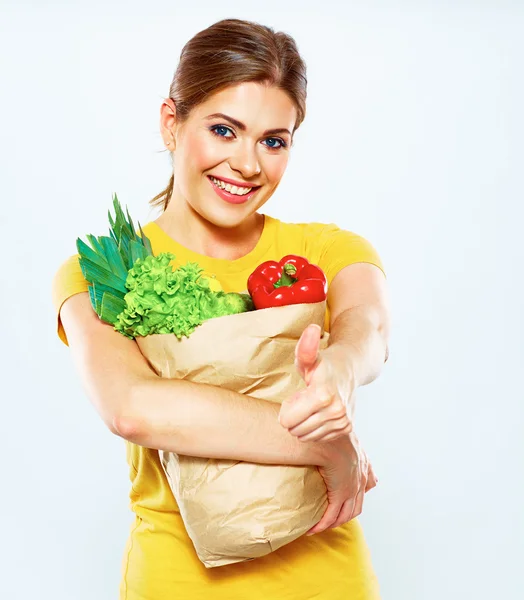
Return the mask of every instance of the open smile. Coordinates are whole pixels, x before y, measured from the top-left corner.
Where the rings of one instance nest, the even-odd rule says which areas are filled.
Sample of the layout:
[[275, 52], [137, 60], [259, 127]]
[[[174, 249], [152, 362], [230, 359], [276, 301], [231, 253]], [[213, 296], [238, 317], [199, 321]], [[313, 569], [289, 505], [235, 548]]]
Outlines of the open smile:
[[230, 203], [235, 204], [242, 204], [251, 199], [261, 186], [251, 187], [246, 187], [236, 186], [212, 176], [208, 176], [209, 179], [215, 191], [221, 198]]

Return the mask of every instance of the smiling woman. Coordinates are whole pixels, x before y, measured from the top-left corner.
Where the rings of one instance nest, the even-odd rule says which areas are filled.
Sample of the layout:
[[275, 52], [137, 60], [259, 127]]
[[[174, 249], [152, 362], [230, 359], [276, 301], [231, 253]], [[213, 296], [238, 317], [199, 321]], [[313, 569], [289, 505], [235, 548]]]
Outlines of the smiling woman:
[[[168, 96], [160, 107], [160, 133], [171, 154], [174, 169], [167, 188], [149, 202], [163, 211], [142, 229], [151, 242], [153, 254], [172, 251], [179, 264], [194, 261], [220, 281], [224, 291], [245, 292], [249, 275], [263, 262], [295, 254], [320, 267], [325, 274], [329, 290], [324, 328], [331, 333], [329, 347], [319, 352], [317, 329], [306, 328], [296, 349], [296, 368], [308, 386], [300, 398], [290, 399], [278, 422], [274, 404], [210, 385], [156, 377], [133, 340], [125, 338], [94, 316], [76, 254], [63, 263], [52, 282], [58, 334], [71, 350], [90, 399], [111, 432], [125, 439], [131, 482], [131, 507], [136, 516], [122, 561], [121, 600], [173, 600], [181, 598], [224, 600], [378, 599], [380, 593], [358, 517], [365, 493], [377, 484], [375, 474], [350, 425], [355, 389], [377, 378], [386, 354], [389, 331], [386, 281], [381, 260], [371, 242], [332, 223], [285, 223], [260, 211], [278, 187], [287, 166], [294, 134], [305, 117], [306, 67], [291, 36], [250, 21], [226, 19], [198, 32], [183, 48]], [[269, 464], [317, 465], [327, 487], [329, 505], [312, 538], [304, 536], [256, 560], [206, 570], [198, 560], [158, 456], [158, 449], [194, 456]]]

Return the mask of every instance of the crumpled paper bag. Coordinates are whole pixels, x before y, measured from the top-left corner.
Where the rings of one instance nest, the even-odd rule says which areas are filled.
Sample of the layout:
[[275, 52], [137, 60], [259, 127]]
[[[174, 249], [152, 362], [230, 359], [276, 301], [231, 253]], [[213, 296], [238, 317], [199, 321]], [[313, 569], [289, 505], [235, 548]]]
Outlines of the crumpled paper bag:
[[[191, 457], [159, 450], [159, 457], [187, 530], [200, 560], [208, 568], [250, 560], [267, 554], [303, 535], [320, 520], [327, 506], [326, 487], [317, 467], [257, 464], [240, 461]], [[179, 339], [172, 334], [157, 334], [135, 338], [139, 348], [157, 374], [162, 377], [185, 379], [227, 388], [249, 396], [280, 403], [305, 385], [294, 364], [296, 343], [309, 323], [316, 323], [322, 328], [321, 349], [326, 347], [329, 334], [324, 331], [325, 301], [317, 303], [288, 305], [210, 319], [197, 328], [188, 338]]]

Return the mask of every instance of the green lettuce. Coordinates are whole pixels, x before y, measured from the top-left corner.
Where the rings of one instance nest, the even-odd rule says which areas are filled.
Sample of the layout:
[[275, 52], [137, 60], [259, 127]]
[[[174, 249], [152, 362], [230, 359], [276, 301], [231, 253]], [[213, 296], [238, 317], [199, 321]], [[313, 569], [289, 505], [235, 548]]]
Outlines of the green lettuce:
[[207, 319], [255, 310], [250, 294], [229, 293], [211, 290], [207, 278], [201, 276], [203, 269], [196, 263], [189, 262], [173, 270], [170, 263], [176, 257], [172, 253], [166, 252], [155, 256], [150, 255], [137, 260], [128, 272], [125, 285], [129, 292], [124, 295], [125, 308], [118, 315], [114, 325], [116, 330], [130, 338], [155, 334], [175, 334], [179, 339], [184, 336], [188, 336]]

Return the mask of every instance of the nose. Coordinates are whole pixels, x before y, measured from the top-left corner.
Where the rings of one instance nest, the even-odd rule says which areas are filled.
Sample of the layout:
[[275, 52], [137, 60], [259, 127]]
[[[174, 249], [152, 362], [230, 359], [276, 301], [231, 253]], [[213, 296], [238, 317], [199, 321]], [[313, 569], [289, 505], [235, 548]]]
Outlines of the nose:
[[250, 144], [248, 140], [246, 140], [236, 145], [235, 151], [231, 156], [228, 162], [231, 169], [240, 173], [245, 180], [260, 173], [261, 171], [259, 160], [256, 149]]

